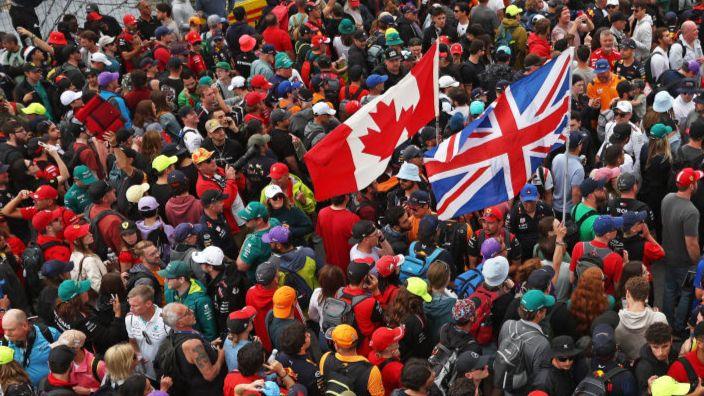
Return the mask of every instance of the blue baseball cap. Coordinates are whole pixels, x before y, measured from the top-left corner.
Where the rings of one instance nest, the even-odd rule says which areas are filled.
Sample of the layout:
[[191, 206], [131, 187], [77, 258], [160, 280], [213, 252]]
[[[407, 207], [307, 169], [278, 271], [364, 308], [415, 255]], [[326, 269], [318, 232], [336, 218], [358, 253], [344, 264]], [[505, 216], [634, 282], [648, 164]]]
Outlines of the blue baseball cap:
[[621, 217], [617, 217], [606, 215], [601, 215], [596, 218], [593, 224], [593, 229], [596, 236], [601, 236], [609, 232], [615, 231], [622, 228], [624, 224], [624, 219]]
[[388, 76], [386, 75], [371, 74], [371, 75], [367, 77], [366, 82], [366, 84], [368, 88], [372, 88], [378, 85], [379, 84], [386, 82], [388, 80]]
[[581, 191], [582, 197], [586, 197], [592, 193], [596, 190], [605, 187], [606, 180], [593, 179], [589, 177], [584, 179], [580, 185], [580, 189]]
[[165, 35], [172, 33], [172, 32], [168, 27], [164, 26], [160, 26], [155, 29], [155, 31], [154, 36], [158, 39], [159, 39]]
[[520, 200], [523, 202], [533, 202], [538, 200], [538, 190], [536, 186], [532, 184], [527, 184], [521, 189], [520, 194]]
[[300, 88], [303, 85], [299, 82], [291, 82], [286, 80], [280, 83], [277, 88], [277, 94], [280, 98]]
[[647, 215], [647, 211], [641, 211], [637, 212], [635, 211], [628, 211], [622, 215], [623, 223], [623, 229], [629, 229], [638, 223], [646, 221]]
[[611, 68], [608, 60], [603, 58], [599, 59], [598, 59], [595, 65], [594, 72], [595, 73], [597, 74], [607, 72], [611, 70]]

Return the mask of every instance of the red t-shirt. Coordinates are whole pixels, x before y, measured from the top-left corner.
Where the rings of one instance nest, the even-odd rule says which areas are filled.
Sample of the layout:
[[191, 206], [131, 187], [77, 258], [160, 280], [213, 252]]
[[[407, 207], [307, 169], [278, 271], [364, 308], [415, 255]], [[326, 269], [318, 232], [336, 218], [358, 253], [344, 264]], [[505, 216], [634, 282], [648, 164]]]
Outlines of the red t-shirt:
[[199, 54], [190, 54], [188, 57], [188, 61], [187, 65], [194, 75], [198, 76], [203, 72], [207, 70], [203, 57]]
[[402, 371], [404, 366], [400, 361], [392, 360], [384, 365], [383, 370], [380, 366], [386, 359], [377, 356], [376, 352], [372, 351], [368, 355], [369, 362], [377, 366], [380, 370], [382, 376], [382, 380], [386, 396], [390, 396], [395, 389], [402, 388], [400, 380]]
[[293, 48], [291, 40], [288, 33], [276, 26], [270, 26], [261, 33], [265, 43], [273, 45], [277, 52], [293, 52]]
[[[256, 374], [251, 376], [243, 376], [239, 371], [235, 370], [227, 374], [224, 381], [223, 392], [224, 396], [235, 396], [235, 387], [240, 384], [248, 384], [262, 378]], [[243, 393], [244, 395], [253, 396], [257, 396], [260, 394], [256, 392], [248, 392], [248, 391]]]
[[316, 224], [316, 233], [322, 237], [323, 241], [328, 263], [340, 267], [345, 275], [350, 259], [350, 250], [352, 246], [349, 242], [349, 239], [352, 235], [352, 228], [361, 218], [347, 209], [339, 210], [334, 209], [330, 206], [324, 208], [319, 212]]
[[595, 68], [596, 63], [598, 59], [607, 59], [611, 67], [612, 71], [614, 70], [614, 66], [617, 61], [621, 59], [621, 55], [618, 51], [614, 50], [607, 54], [602, 51], [601, 47], [593, 51], [590, 57], [590, 67]]
[[44, 256], [44, 261], [54, 260], [58, 260], [66, 262], [70, 260], [71, 251], [62, 238], [61, 238], [41, 234], [37, 236], [37, 244], [41, 246], [52, 242], [59, 242], [60, 244], [48, 248], [43, 250]]
[[276, 290], [277, 289], [268, 289], [258, 283], [249, 289], [246, 294], [246, 305], [254, 307], [257, 311], [257, 313], [253, 320], [254, 329], [255, 333], [260, 337], [263, 346], [267, 351], [271, 351], [272, 347], [266, 326], [266, 319], [267, 313], [273, 308], [273, 296]]
[[[688, 383], [689, 381], [686, 371], [682, 364], [678, 361], [675, 361], [670, 367], [668, 371], [667, 375], [675, 379], [676, 381]], [[698, 377], [700, 378], [704, 378], [704, 364], [698, 359], [696, 349], [684, 355], [684, 358], [689, 361]]]
[[[606, 293], [613, 294], [615, 290], [615, 286], [620, 279], [623, 267], [623, 258], [619, 254], [612, 252], [607, 255], [603, 260], [604, 267], [603, 270], [604, 274], [607, 278], [605, 288]], [[584, 253], [584, 242], [580, 242], [575, 245], [572, 253], [570, 265], [570, 271], [574, 273], [577, 263]], [[607, 248], [607, 245], [596, 240], [594, 240], [588, 243], [597, 248]]]

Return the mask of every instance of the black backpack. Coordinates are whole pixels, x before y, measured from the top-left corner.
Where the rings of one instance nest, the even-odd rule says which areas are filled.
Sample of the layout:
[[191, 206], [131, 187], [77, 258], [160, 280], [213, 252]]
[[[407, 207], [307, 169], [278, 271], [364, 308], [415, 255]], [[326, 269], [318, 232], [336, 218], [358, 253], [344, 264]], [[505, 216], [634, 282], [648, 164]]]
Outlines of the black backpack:
[[592, 209], [583, 214], [580, 218], [575, 220], [576, 211], [577, 205], [575, 205], [571, 211], [571, 218], [566, 221], [567, 234], [566, 234], [564, 239], [567, 246], [567, 251], [571, 252], [574, 247], [580, 240], [580, 229], [583, 223], [588, 219], [593, 216], [598, 214], [597, 211]]
[[51, 241], [44, 244], [38, 244], [35, 242], [30, 242], [22, 254], [23, 274], [27, 284], [27, 288], [34, 300], [38, 297], [43, 285], [40, 274], [41, 268], [45, 261], [44, 252], [48, 249], [56, 246], [67, 245], [58, 241]]
[[612, 379], [619, 374], [629, 371], [621, 366], [617, 366], [601, 375], [594, 373], [585, 377], [577, 386], [573, 395], [582, 395], [605, 396], [611, 394], [613, 386]]
[[146, 237], [145, 240], [151, 241], [158, 249], [162, 259], [165, 262], [170, 262], [170, 243], [167, 236], [165, 232], [162, 223], [162, 226], [149, 232]]
[[149, 279], [151, 283], [151, 287], [155, 290], [154, 297], [154, 304], [161, 306], [162, 302], [163, 291], [161, 286], [156, 278], [152, 274], [147, 272], [141, 271], [129, 272], [128, 270], [128, 275], [126, 284], [125, 289], [128, 293], [137, 285], [139, 280], [145, 279]]
[[681, 363], [687, 375], [688, 381], [690, 385], [690, 389], [689, 392], [692, 393], [696, 388], [699, 382], [698, 376], [694, 368], [690, 362], [684, 357], [680, 357], [676, 360]]
[[84, 218], [89, 219], [90, 221], [90, 231], [94, 238], [93, 251], [97, 255], [103, 260], [108, 260], [108, 248], [99, 230], [98, 225], [103, 219], [109, 215], [115, 215], [119, 217], [121, 222], [128, 221], [121, 213], [111, 209], [102, 211], [98, 215], [91, 219], [89, 215], [93, 206], [91, 203], [84, 212]]
[[449, 252], [452, 256], [456, 268], [452, 270], [456, 274], [462, 272], [468, 263], [468, 245], [467, 224], [451, 220], [440, 222], [438, 233], [438, 247], [442, 248]]
[[353, 362], [347, 362], [341, 361], [336, 358], [334, 353], [328, 352], [323, 365], [324, 387], [324, 396], [338, 396], [345, 392], [353, 392], [358, 396], [370, 395], [366, 387], [370, 373], [374, 365], [365, 360]]

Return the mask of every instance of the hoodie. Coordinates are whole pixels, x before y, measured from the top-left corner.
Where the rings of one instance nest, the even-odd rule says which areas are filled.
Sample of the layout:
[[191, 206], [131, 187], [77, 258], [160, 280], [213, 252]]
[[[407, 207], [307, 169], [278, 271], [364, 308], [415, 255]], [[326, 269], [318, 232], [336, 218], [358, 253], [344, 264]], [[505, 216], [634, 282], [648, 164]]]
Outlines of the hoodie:
[[135, 223], [140, 232], [142, 240], [146, 240], [148, 236], [151, 232], [162, 227], [169, 241], [169, 245], [173, 243], [173, 237], [174, 227], [170, 225], [163, 222], [159, 216], [153, 224], [149, 226], [145, 224], [144, 220], [140, 220]]
[[207, 295], [205, 286], [200, 282], [194, 279], [190, 279], [190, 286], [188, 291], [183, 295], [179, 295], [177, 291], [166, 287], [165, 296], [166, 303], [178, 302], [184, 304], [194, 313], [196, 320], [195, 329], [201, 332], [207, 340], [212, 341], [218, 336], [216, 318], [213, 304], [211, 298]]
[[615, 339], [617, 343], [630, 360], [636, 359], [642, 346], [646, 344], [645, 335], [646, 330], [652, 323], [659, 322], [668, 323], [664, 313], [653, 311], [650, 307], [646, 307], [644, 311], [640, 312], [635, 312], [624, 309], [619, 311], [619, 324], [615, 330]]
[[266, 327], [266, 315], [273, 307], [273, 296], [276, 290], [276, 287], [269, 289], [260, 284], [256, 284], [247, 291], [246, 298], [246, 305], [254, 307], [257, 311], [257, 313], [253, 320], [255, 333], [260, 337], [263, 345], [267, 351], [271, 351], [271, 344]]
[[527, 40], [527, 32], [525, 28], [521, 26], [518, 19], [503, 18], [499, 30], [506, 30], [511, 36], [510, 50], [516, 52], [512, 57], [514, 64], [514, 68], [518, 69], [522, 69], [523, 65], [523, 59], [525, 55]]
[[551, 52], [551, 47], [549, 42], [544, 38], [540, 36], [535, 33], [530, 33], [527, 41], [528, 47], [528, 52], [532, 53], [544, 58], [550, 58]]
[[668, 357], [666, 361], [660, 361], [653, 355], [652, 350], [648, 344], [641, 346], [639, 358], [634, 367], [634, 374], [638, 383], [639, 389], [643, 395], [647, 394], [648, 386], [648, 379], [654, 375], [659, 377], [667, 374], [669, 367], [678, 357], [679, 348], [674, 343], [671, 347]]
[[189, 194], [187, 195], [175, 196], [170, 198], [165, 205], [165, 210], [167, 222], [174, 226], [184, 222], [194, 223], [198, 223], [203, 209], [201, 201]]
[[432, 299], [429, 303], [424, 303], [424, 312], [427, 318], [429, 325], [429, 333], [434, 346], [438, 341], [440, 330], [445, 324], [451, 322], [451, 315], [452, 309], [457, 299], [456, 297], [452, 297], [445, 293], [432, 291]]
[[449, 349], [454, 350], [458, 350], [458, 354], [467, 351], [473, 351], [481, 355], [482, 349], [471, 334], [461, 329], [459, 329], [452, 323], [447, 323], [440, 329], [439, 340], [440, 343]]

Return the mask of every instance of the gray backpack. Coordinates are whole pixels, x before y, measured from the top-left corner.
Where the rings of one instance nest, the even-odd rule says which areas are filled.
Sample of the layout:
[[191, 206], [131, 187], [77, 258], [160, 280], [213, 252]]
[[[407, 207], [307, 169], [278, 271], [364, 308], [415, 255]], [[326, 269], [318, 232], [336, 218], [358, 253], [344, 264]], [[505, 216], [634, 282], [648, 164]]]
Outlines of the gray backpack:
[[516, 391], [528, 384], [528, 374], [525, 362], [524, 351], [525, 347], [539, 337], [546, 337], [538, 331], [523, 325], [518, 321], [509, 320], [507, 323], [508, 329], [508, 337], [505, 337], [499, 344], [494, 363], [495, 381], [496, 386], [507, 391]]
[[357, 296], [351, 296], [346, 294], [341, 287], [334, 297], [327, 298], [323, 303], [322, 308], [322, 331], [324, 332], [341, 324], [347, 324], [355, 327], [355, 321], [354, 306], [371, 297], [369, 294], [365, 294]]

